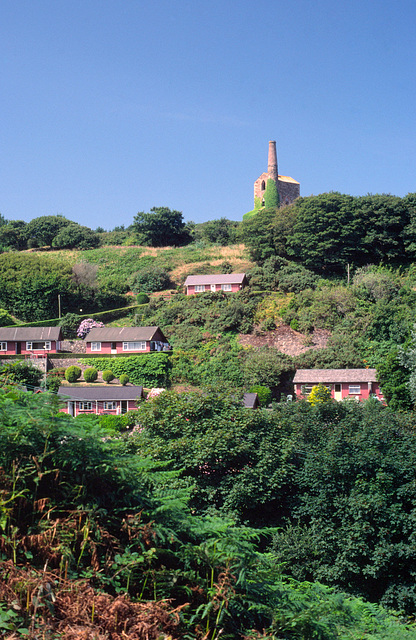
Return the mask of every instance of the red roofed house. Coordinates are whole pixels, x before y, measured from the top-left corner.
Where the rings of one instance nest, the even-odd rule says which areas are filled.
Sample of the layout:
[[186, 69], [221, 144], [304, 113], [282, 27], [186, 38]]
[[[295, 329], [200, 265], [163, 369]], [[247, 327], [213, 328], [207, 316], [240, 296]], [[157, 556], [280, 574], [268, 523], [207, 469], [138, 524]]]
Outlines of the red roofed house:
[[55, 353], [60, 350], [60, 343], [62, 339], [61, 327], [2, 327], [0, 330], [0, 359], [2, 355], [26, 355], [45, 356], [49, 353]]
[[192, 295], [197, 293], [213, 291], [211, 292], [220, 291], [235, 292], [241, 290], [247, 283], [246, 275], [243, 273], [234, 273], [230, 274], [195, 275], [188, 276], [184, 284], [186, 291], [186, 295]]
[[370, 396], [374, 396], [381, 401], [385, 401], [376, 378], [376, 369], [301, 369], [296, 371], [293, 381], [296, 395], [300, 397], [306, 398], [311, 391], [313, 386], [321, 384], [327, 387], [331, 392], [331, 396], [336, 400], [342, 400], [346, 398], [353, 398], [360, 401], [368, 399]]
[[150, 327], [94, 327], [88, 334], [85, 339], [87, 353], [115, 354], [124, 353], [142, 353], [154, 351], [165, 351], [171, 348], [160, 328], [156, 326]]
[[137, 409], [140, 400], [143, 396], [143, 387], [130, 385], [123, 386], [107, 385], [105, 386], [96, 385], [92, 386], [78, 387], [61, 386], [57, 392], [65, 402], [66, 406], [62, 411], [74, 417], [81, 414], [104, 414], [121, 415], [132, 409]]

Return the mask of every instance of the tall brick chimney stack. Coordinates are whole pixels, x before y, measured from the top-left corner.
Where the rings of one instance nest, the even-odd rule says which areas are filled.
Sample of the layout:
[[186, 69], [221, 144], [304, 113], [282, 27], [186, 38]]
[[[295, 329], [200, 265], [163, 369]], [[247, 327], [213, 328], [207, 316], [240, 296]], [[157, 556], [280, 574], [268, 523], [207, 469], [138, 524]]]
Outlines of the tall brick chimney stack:
[[275, 181], [277, 185], [278, 177], [277, 155], [276, 153], [276, 141], [269, 141], [268, 162], [268, 173], [273, 180]]

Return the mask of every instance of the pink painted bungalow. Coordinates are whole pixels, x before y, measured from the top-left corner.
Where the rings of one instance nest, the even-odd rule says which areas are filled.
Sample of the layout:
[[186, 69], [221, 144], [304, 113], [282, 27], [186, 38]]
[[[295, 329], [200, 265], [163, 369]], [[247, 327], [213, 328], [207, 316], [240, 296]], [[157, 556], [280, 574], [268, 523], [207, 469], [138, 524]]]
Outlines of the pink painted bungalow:
[[0, 359], [2, 355], [12, 355], [45, 356], [51, 353], [55, 353], [60, 350], [60, 344], [62, 340], [62, 333], [60, 327], [2, 327], [0, 330]]
[[58, 391], [58, 394], [65, 403], [65, 408], [60, 410], [74, 417], [83, 414], [105, 414], [120, 415], [125, 413], [130, 410], [137, 409], [140, 401], [143, 397], [143, 387], [131, 385], [122, 386], [108, 385], [105, 386], [96, 385], [92, 386], [78, 387], [61, 386]]
[[233, 273], [231, 274], [194, 275], [188, 276], [184, 284], [186, 291], [186, 295], [192, 295], [197, 293], [222, 291], [227, 292], [236, 292], [242, 289], [247, 283], [247, 279], [245, 273]]
[[302, 369], [297, 370], [293, 380], [295, 391], [297, 397], [306, 398], [311, 391], [313, 386], [320, 384], [324, 385], [330, 390], [332, 398], [336, 400], [342, 400], [346, 398], [352, 398], [358, 401], [365, 400], [374, 395], [379, 401], [384, 401], [383, 395], [378, 384], [376, 376], [376, 369]]
[[154, 351], [166, 351], [171, 348], [160, 328], [156, 326], [151, 327], [112, 327], [94, 328], [90, 331], [85, 339], [87, 353], [115, 354], [127, 354], [142, 353]]

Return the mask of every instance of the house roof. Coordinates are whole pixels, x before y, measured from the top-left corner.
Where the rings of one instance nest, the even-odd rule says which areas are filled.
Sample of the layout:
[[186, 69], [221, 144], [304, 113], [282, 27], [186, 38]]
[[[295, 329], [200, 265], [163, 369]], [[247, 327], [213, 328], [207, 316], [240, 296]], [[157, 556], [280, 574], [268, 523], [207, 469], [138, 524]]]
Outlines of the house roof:
[[279, 181], [287, 182], [296, 184], [300, 184], [299, 182], [292, 178], [288, 176], [279, 175], [278, 178]]
[[245, 273], [233, 273], [229, 274], [217, 274], [195, 275], [189, 275], [186, 279], [184, 285], [187, 286], [200, 285], [223, 284], [242, 284], [246, 276]]
[[257, 407], [259, 403], [258, 398], [258, 394], [256, 393], [244, 393], [243, 400], [243, 406], [246, 408], [251, 408], [253, 409]]
[[105, 328], [96, 327], [92, 329], [85, 338], [86, 342], [94, 342], [111, 341], [115, 342], [120, 341], [149, 341], [154, 340], [155, 334], [158, 333], [156, 339], [168, 342], [158, 326], [152, 326], [150, 327], [103, 327]]
[[21, 341], [62, 340], [61, 327], [2, 327], [0, 330], [0, 341]]
[[374, 382], [377, 380], [376, 373], [376, 369], [367, 369], [301, 369], [297, 370], [293, 380], [294, 383], [312, 384], [327, 383], [347, 383], [370, 382]]
[[67, 397], [68, 400], [85, 401], [101, 401], [124, 400], [132, 400], [143, 397], [143, 387], [141, 386], [127, 385], [123, 386], [107, 385], [103, 386], [97, 385], [91, 386], [75, 387], [63, 386], [59, 387], [58, 394], [63, 398]]

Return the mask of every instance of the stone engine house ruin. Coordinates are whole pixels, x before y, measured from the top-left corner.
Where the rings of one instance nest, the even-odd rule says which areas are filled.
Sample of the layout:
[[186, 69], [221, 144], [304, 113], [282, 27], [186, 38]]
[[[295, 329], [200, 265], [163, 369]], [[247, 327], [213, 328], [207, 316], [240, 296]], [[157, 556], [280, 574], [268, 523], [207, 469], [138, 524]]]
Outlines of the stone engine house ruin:
[[280, 201], [280, 205], [291, 204], [294, 200], [300, 196], [300, 183], [288, 176], [278, 175], [278, 169], [276, 147], [276, 141], [270, 141], [268, 153], [268, 167], [267, 172], [262, 173], [260, 177], [254, 182], [254, 200], [255, 206], [259, 201], [263, 204], [265, 188], [268, 180], [273, 179], [276, 183]]

